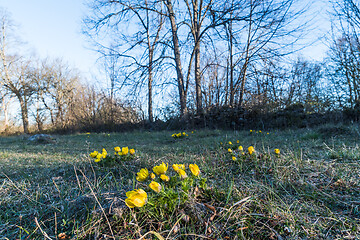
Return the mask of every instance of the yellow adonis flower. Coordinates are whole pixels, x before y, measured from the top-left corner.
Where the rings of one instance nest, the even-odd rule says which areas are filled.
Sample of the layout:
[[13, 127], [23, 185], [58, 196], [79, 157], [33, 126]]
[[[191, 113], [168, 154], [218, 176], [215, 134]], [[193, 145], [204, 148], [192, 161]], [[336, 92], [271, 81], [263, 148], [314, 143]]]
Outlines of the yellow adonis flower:
[[232, 156], [232, 160], [235, 161], [236, 161], [237, 158], [234, 156]]
[[238, 143], [241, 141], [237, 140], [237, 144]]
[[232, 145], [232, 142], [230, 141], [227, 143], [230, 145]]
[[148, 170], [145, 168], [144, 168], [140, 170], [137, 174], [136, 180], [141, 181], [139, 182], [144, 181], [148, 178], [149, 174]]
[[174, 170], [174, 171], [178, 172], [180, 169], [185, 170], [185, 165], [183, 164], [173, 164], [172, 167]]
[[105, 158], [106, 158], [107, 154], [107, 152], [103, 147], [102, 152], [102, 157]]
[[95, 152], [90, 153], [90, 157], [95, 158], [97, 157], [98, 153], [98, 151], [93, 151]]
[[94, 161], [96, 162], [100, 162], [102, 157], [103, 157], [103, 154], [98, 153]]
[[278, 149], [276, 149], [274, 150], [275, 154], [279, 155], [280, 154], [280, 150]]
[[117, 147], [114, 148], [115, 152], [120, 152], [121, 150], [121, 148], [117, 146]]
[[155, 179], [155, 177], [156, 177], [154, 173], [151, 173], [150, 176], [151, 179]]
[[181, 134], [184, 136], [186, 136], [186, 133], [184, 132]]
[[152, 181], [149, 185], [149, 187], [153, 190], [158, 193], [160, 192], [162, 187], [161, 186], [160, 184], [154, 181]]
[[249, 154], [252, 155], [252, 154], [255, 150], [253, 146], [250, 146], [248, 149]]
[[180, 168], [178, 172], [177, 172], [180, 176], [181, 179], [183, 179], [187, 178], [187, 175], [185, 171], [181, 169]]
[[142, 189], [135, 189], [135, 190], [127, 192], [126, 194], [127, 198], [125, 201], [126, 205], [130, 208], [139, 207], [143, 207], [147, 202], [147, 193]]
[[182, 135], [183, 134], [180, 133], [176, 134], [176, 137], [181, 137]]
[[198, 164], [191, 164], [190, 163], [189, 168], [194, 176], [198, 176], [200, 172], [200, 170], [198, 166], [196, 165]]
[[239, 146], [238, 149], [239, 151], [243, 151], [243, 147], [241, 146]]
[[153, 168], [154, 173], [156, 173], [158, 175], [165, 174], [168, 168], [168, 165], [163, 162], [161, 162], [163, 163], [159, 165], [154, 167]]
[[163, 174], [161, 174], [160, 177], [163, 181], [168, 182], [170, 179], [167, 175]]
[[129, 148], [127, 147], [123, 147], [121, 152], [123, 156], [124, 155], [127, 155], [129, 151]]
[[229, 148], [228, 151], [230, 153], [234, 152], [232, 150], [232, 149]]
[[130, 149], [129, 152], [132, 156], [133, 155], [135, 154], [135, 150], [134, 149]]

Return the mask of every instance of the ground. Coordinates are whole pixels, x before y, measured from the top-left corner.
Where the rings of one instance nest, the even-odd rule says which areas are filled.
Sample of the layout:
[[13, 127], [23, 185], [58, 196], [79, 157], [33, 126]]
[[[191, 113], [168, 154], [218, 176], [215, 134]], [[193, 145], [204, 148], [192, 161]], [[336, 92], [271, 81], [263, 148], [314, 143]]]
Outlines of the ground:
[[[327, 125], [311, 129], [270, 130], [258, 129], [237, 131], [203, 130], [186, 131], [187, 136], [176, 138], [172, 137], [175, 132], [166, 131], [156, 132], [135, 131], [122, 133], [84, 133], [56, 136], [56, 144], [31, 144], [23, 136], [0, 137], [0, 239], [141, 239], [219, 239], [360, 239], [360, 149], [359, 145], [360, 126]], [[142, 167], [150, 170], [163, 162], [169, 165], [168, 173], [181, 185], [163, 183], [163, 192], [158, 195], [150, 190], [145, 183], [136, 180], [137, 173]], [[134, 148], [136, 153], [134, 158], [106, 165], [95, 162], [88, 154], [106, 149], [109, 156], [113, 156], [116, 146]], [[125, 206], [126, 192], [142, 187], [148, 192], [148, 203], [138, 209]], [[185, 164], [189, 180], [181, 180], [171, 168], [172, 164]], [[192, 176], [188, 166], [196, 163], [201, 171], [198, 177]], [[247, 150], [251, 145], [256, 150], [251, 156]], [[200, 184], [200, 179], [206, 179], [206, 184]], [[275, 154], [274, 149], [280, 149], [280, 154]], [[243, 153], [237, 148], [242, 145]], [[170, 185], [175, 187], [169, 193]]]

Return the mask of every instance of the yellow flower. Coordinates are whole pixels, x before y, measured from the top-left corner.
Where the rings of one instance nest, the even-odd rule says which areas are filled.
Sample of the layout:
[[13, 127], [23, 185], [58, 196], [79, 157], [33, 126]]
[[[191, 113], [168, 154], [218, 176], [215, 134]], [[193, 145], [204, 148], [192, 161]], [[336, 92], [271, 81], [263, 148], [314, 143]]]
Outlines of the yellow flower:
[[93, 151], [95, 152], [90, 153], [90, 157], [94, 158], [97, 157], [98, 153], [98, 151]]
[[107, 154], [107, 152], [103, 147], [102, 152], [102, 157], [105, 158], [106, 158]]
[[161, 174], [160, 177], [163, 181], [168, 182], [170, 179], [167, 175], [163, 174]]
[[227, 143], [230, 145], [232, 145], [232, 142], [230, 141]]
[[232, 150], [232, 149], [229, 148], [228, 151], [230, 153], [234, 152]]
[[238, 149], [239, 151], [243, 151], [243, 147], [241, 146], [239, 146]]
[[176, 137], [181, 137], [182, 135], [183, 134], [180, 133], [176, 134]]
[[172, 167], [174, 170], [174, 171], [178, 172], [180, 169], [185, 170], [185, 165], [183, 164], [173, 164]]
[[186, 136], [186, 133], [184, 132], [181, 134], [184, 136]]
[[274, 150], [275, 154], [279, 155], [280, 154], [280, 150], [278, 149], [276, 149]]
[[96, 162], [100, 162], [102, 157], [103, 157], [103, 155], [99, 153], [98, 153], [95, 160], [93, 161]]
[[152, 181], [149, 185], [149, 187], [153, 190], [158, 193], [160, 192], [162, 187], [161, 186], [160, 184], [154, 181]]
[[181, 179], [183, 179], [187, 178], [187, 175], [185, 171], [181, 169], [180, 168], [178, 172], [177, 172], [180, 176]]
[[145, 168], [141, 169], [137, 174], [136, 180], [137, 179], [139, 181], [144, 181], [148, 178], [149, 174], [148, 170]]
[[153, 167], [153, 171], [158, 175], [165, 174], [168, 168], [168, 165], [163, 162], [161, 162], [163, 163], [158, 166]]
[[135, 154], [135, 150], [134, 149], [130, 149], [129, 152], [132, 156], [133, 155]]
[[252, 154], [255, 150], [253, 146], [250, 146], [248, 149], [249, 154], [252, 155]]
[[260, 131], [259, 129], [259, 133], [262, 133], [261, 129]]
[[128, 147], [123, 147], [121, 152], [123, 156], [124, 155], [127, 155], [129, 151]]
[[117, 146], [117, 147], [114, 148], [115, 152], [120, 152], [121, 150], [121, 148]]
[[267, 132], [267, 135], [269, 135], [269, 132]]
[[151, 179], [154, 179], [156, 177], [154, 173], [151, 173], [150, 176]]
[[147, 193], [142, 189], [135, 189], [135, 190], [127, 192], [126, 194], [127, 198], [125, 201], [126, 205], [130, 208], [139, 207], [143, 207], [147, 202]]
[[195, 131], [190, 132], [193, 134], [194, 132]]
[[252, 131], [254, 130], [250, 130], [250, 133], [254, 132]]
[[238, 143], [241, 141], [237, 140], [237, 144]]
[[87, 132], [86, 135], [90, 135], [90, 132]]
[[236, 161], [236, 157], [234, 156], [232, 156], [232, 160], [235, 161]]
[[190, 163], [189, 168], [194, 176], [198, 176], [200, 172], [200, 170], [198, 166], [196, 165], [198, 164], [191, 164]]

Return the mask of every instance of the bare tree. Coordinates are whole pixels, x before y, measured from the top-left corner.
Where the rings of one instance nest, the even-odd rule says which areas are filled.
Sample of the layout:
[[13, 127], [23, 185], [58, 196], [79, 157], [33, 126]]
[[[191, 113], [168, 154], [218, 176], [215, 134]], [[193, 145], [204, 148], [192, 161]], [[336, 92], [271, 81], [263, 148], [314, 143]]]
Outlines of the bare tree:
[[[164, 28], [164, 18], [161, 4], [156, 1], [140, 0], [131, 2], [127, 1], [95, 1], [90, 7], [92, 10], [92, 16], [88, 16], [84, 21], [85, 25], [85, 32], [92, 40], [95, 44], [95, 48], [106, 58], [121, 59], [120, 63], [124, 66], [118, 69], [124, 73], [120, 81], [120, 88], [129, 85], [133, 86], [132, 93], [141, 92], [143, 79], [147, 79], [148, 111], [148, 118], [151, 123], [153, 120], [153, 113], [154, 71], [161, 66], [160, 64], [163, 58], [162, 50], [159, 44], [162, 40]], [[115, 33], [112, 37], [110, 45], [101, 42], [99, 35], [104, 33], [111, 29]], [[138, 30], [134, 32], [134, 29], [129, 27], [130, 24], [137, 26]], [[134, 83], [130, 81], [136, 79]], [[124, 31], [127, 27], [128, 31]], [[113, 65], [112, 69], [116, 68]]]
[[357, 1], [349, 0], [344, 0], [340, 1], [331, 1], [333, 5], [332, 20], [332, 33], [330, 46], [330, 50], [328, 53], [328, 60], [330, 60], [329, 69], [331, 73], [329, 76], [335, 86], [334, 89], [339, 100], [340, 106], [350, 106], [352, 109], [360, 100], [360, 83], [359, 79], [360, 73], [359, 69], [360, 63], [360, 40], [359, 36], [360, 26], [360, 15], [359, 4]]
[[[308, 6], [299, 7], [298, 1], [293, 0], [281, 1], [271, 0], [273, 1], [245, 0], [241, 8], [229, 14], [244, 14], [244, 21], [229, 21], [225, 28], [226, 38], [228, 42], [229, 50], [229, 90], [229, 105], [235, 104], [235, 95], [238, 94], [237, 105], [243, 104], [249, 66], [256, 66], [255, 62], [265, 58], [272, 58], [289, 54], [294, 51], [294, 45], [304, 33], [303, 29], [307, 26], [308, 21], [298, 21], [299, 17], [303, 16]], [[233, 75], [237, 72], [237, 76]]]

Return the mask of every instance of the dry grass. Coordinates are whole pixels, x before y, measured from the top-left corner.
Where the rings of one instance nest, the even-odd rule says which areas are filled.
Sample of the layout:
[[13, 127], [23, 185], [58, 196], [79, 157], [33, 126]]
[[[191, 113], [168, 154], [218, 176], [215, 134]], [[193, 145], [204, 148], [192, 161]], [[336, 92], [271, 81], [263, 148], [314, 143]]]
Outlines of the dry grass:
[[[44, 145], [29, 144], [23, 137], [0, 137], [0, 239], [275, 239], [360, 239], [360, 167], [359, 126], [325, 126], [316, 129], [279, 131], [270, 131], [270, 134], [251, 134], [247, 131], [196, 131], [187, 138], [175, 140], [171, 138], [172, 132], [143, 132], [56, 136], [58, 144]], [[197, 163], [206, 179], [209, 189], [191, 194], [185, 203], [179, 204], [171, 210], [149, 207], [131, 210], [124, 205], [125, 193], [137, 186], [134, 176], [139, 169], [145, 167], [149, 168], [163, 161], [169, 163]], [[99, 167], [87, 156], [91, 151], [105, 147], [110, 153], [115, 146], [131, 146], [136, 148], [138, 156], [135, 160], [110, 167]], [[219, 143], [238, 140], [243, 147], [254, 146], [257, 152], [257, 159], [234, 162]], [[273, 153], [274, 148], [281, 149], [281, 157], [277, 158]]]

